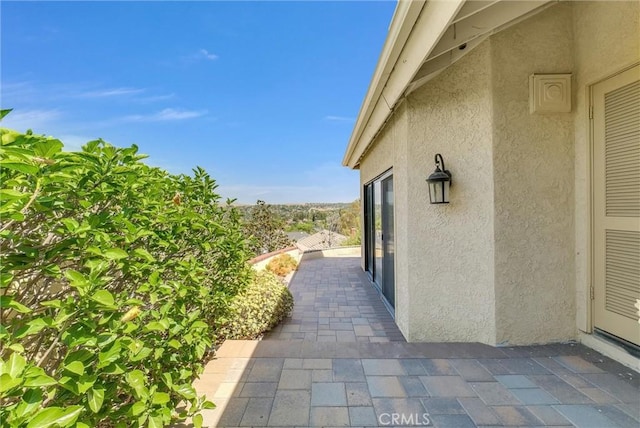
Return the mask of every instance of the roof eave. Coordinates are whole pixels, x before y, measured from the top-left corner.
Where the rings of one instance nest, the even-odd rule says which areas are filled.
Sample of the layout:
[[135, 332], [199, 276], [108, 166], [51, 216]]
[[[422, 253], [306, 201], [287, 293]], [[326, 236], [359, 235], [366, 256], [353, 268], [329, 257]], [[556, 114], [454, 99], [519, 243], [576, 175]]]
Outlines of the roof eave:
[[[399, 0], [379, 59], [372, 79], [361, 107], [343, 159], [343, 165], [353, 169], [358, 167], [360, 159], [390, 115], [397, 103], [424, 61], [456, 15], [465, 0], [435, 0], [429, 1]], [[415, 25], [419, 20], [425, 20], [416, 30]]]

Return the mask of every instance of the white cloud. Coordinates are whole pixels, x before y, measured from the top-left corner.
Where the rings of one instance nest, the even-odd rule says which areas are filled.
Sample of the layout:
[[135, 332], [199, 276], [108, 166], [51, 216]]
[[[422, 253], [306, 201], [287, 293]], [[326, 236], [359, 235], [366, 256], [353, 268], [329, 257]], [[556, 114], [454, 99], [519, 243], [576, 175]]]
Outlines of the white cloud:
[[167, 108], [158, 112], [145, 115], [131, 115], [123, 117], [121, 121], [130, 122], [151, 122], [170, 121], [183, 120], [201, 117], [207, 114], [207, 111], [180, 110], [180, 109]]
[[197, 56], [203, 59], [210, 60], [214, 60], [218, 59], [218, 56], [212, 53], [208, 52], [208, 50], [204, 49], [200, 49]]
[[202, 48], [196, 51], [196, 52], [180, 57], [177, 63], [166, 62], [165, 65], [172, 66], [183, 66], [181, 67], [189, 66], [202, 61], [216, 61], [219, 57], [215, 54], [210, 52], [206, 49]]
[[46, 131], [45, 128], [61, 118], [63, 114], [59, 109], [40, 109], [22, 110], [16, 109], [11, 112], [0, 122], [0, 126], [7, 128], [14, 129], [21, 132], [31, 129], [38, 134]]
[[[32, 82], [24, 81], [22, 82], [2, 82], [1, 88], [1, 92], [3, 100], [23, 99], [31, 97], [35, 94], [35, 90]], [[11, 106], [3, 105], [3, 108], [7, 108]], [[3, 104], [7, 104], [4, 101]]]
[[353, 122], [355, 119], [351, 117], [347, 117], [331, 115], [327, 115], [329, 116], [325, 116], [324, 120], [330, 121], [347, 122]]
[[85, 98], [97, 98], [112, 97], [137, 94], [144, 92], [144, 89], [132, 88], [122, 87], [120, 88], [116, 88], [84, 92], [79, 94], [78, 97]]
[[138, 97], [133, 100], [134, 101], [140, 103], [152, 103], [162, 101], [164, 101], [175, 98], [175, 94], [173, 93], [168, 94], [142, 97]]

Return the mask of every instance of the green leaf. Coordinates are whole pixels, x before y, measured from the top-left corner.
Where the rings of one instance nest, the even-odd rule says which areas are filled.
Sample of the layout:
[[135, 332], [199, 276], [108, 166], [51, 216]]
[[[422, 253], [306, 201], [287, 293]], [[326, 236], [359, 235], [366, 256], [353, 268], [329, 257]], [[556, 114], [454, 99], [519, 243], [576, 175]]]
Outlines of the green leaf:
[[5, 288], [10, 285], [10, 284], [14, 277], [12, 274], [4, 273], [0, 273], [0, 286], [1, 288]]
[[148, 331], [164, 331], [168, 329], [168, 322], [165, 320], [161, 320], [163, 321], [153, 321], [145, 325], [145, 330]]
[[79, 376], [81, 376], [84, 374], [85, 368], [83, 363], [79, 361], [72, 361], [64, 366], [65, 370], [66, 370]]
[[142, 347], [142, 348], [130, 357], [130, 360], [134, 362], [136, 361], [140, 361], [146, 358], [150, 355], [153, 350], [151, 348], [147, 347]]
[[195, 428], [202, 428], [203, 422], [203, 418], [202, 414], [197, 414], [192, 417], [192, 422]]
[[161, 428], [165, 425], [164, 424], [161, 417], [159, 416], [153, 416], [149, 418], [148, 428]]
[[149, 277], [149, 282], [150, 284], [155, 286], [156, 285], [159, 283], [160, 275], [158, 271], [155, 271], [151, 273]]
[[101, 250], [99, 247], [94, 246], [90, 246], [85, 250], [89, 253], [94, 254], [99, 256], [103, 256], [102, 248]]
[[39, 332], [51, 324], [42, 318], [36, 318], [26, 323], [22, 328], [17, 329], [14, 335], [15, 338], [21, 338], [38, 333]]
[[162, 392], [156, 392], [153, 396], [152, 400], [152, 404], [161, 405], [166, 403], [170, 401], [170, 395], [166, 393]]
[[46, 372], [40, 367], [33, 366], [26, 369], [23, 376], [25, 379], [24, 387], [34, 387], [49, 386], [56, 385], [57, 381], [53, 378], [46, 374]]
[[113, 248], [109, 249], [104, 252], [104, 256], [108, 259], [113, 260], [117, 260], [121, 259], [126, 258], [128, 257], [128, 253], [125, 251], [121, 249], [117, 248]]
[[1, 120], [9, 114], [13, 109], [1, 109], [0, 112], [0, 120]]
[[125, 373], [126, 369], [127, 368], [123, 365], [118, 363], [113, 363], [108, 365], [103, 369], [102, 373], [106, 374], [117, 375]]
[[140, 398], [147, 398], [145, 383], [145, 378], [144, 373], [140, 370], [136, 369], [126, 374], [126, 378], [127, 382], [136, 392]]
[[90, 351], [86, 349], [80, 349], [70, 353], [65, 357], [64, 361], [67, 362], [76, 361], [80, 361], [84, 363], [95, 358], [95, 353]]
[[182, 345], [181, 344], [178, 340], [174, 339], [172, 339], [166, 343], [174, 349], [178, 349], [181, 348]]
[[5, 200], [18, 199], [29, 196], [29, 194], [12, 189], [0, 189], [0, 200]]
[[173, 385], [173, 383], [172, 378], [170, 373], [164, 373], [163, 372], [162, 377], [166, 385], [171, 388]]
[[26, 391], [23, 395], [20, 403], [17, 407], [15, 411], [15, 416], [18, 418], [23, 418], [29, 415], [37, 409], [42, 403], [43, 399], [43, 395], [41, 389], [31, 389]]
[[50, 158], [55, 154], [61, 151], [63, 146], [62, 142], [56, 139], [49, 139], [42, 141], [38, 141], [34, 146], [34, 153], [38, 156], [46, 158]]
[[5, 373], [1, 375], [0, 376], [0, 393], [11, 390], [13, 388], [21, 384], [23, 380], [22, 378], [12, 378], [9, 374]]
[[19, 354], [14, 352], [12, 353], [7, 362], [5, 367], [3, 367], [2, 373], [6, 373], [12, 378], [16, 378], [22, 374], [24, 370], [26, 364], [26, 360], [23, 356]]
[[26, 217], [25, 216], [22, 212], [14, 212], [10, 214], [8, 218], [15, 221], [20, 222], [24, 221]]
[[105, 393], [105, 389], [101, 387], [97, 387], [89, 390], [87, 395], [88, 399], [88, 403], [90, 408], [94, 413], [98, 413], [103, 404]]
[[192, 385], [188, 384], [177, 385], [179, 386], [174, 385], [172, 389], [179, 394], [184, 398], [188, 400], [195, 398], [196, 398], [196, 394], [195, 390]]
[[21, 354], [25, 352], [25, 349], [23, 345], [19, 343], [16, 343], [9, 345], [8, 348], [18, 353], [22, 353]]
[[144, 412], [146, 408], [146, 403], [143, 401], [136, 401], [132, 406], [130, 410], [132, 415], [133, 416], [137, 416]]
[[59, 309], [63, 307], [62, 302], [60, 299], [53, 299], [55, 300], [45, 301], [40, 303], [41, 306], [47, 307], [51, 307]]
[[61, 427], [72, 425], [82, 412], [84, 407], [76, 405], [64, 408], [58, 407], [48, 407], [43, 409], [33, 417], [27, 426], [27, 428], [45, 428], [57, 425]]
[[70, 281], [70, 285], [77, 287], [83, 287], [87, 285], [88, 281], [86, 277], [81, 273], [74, 270], [70, 269], [65, 271], [64, 276]]
[[24, 163], [10, 162], [3, 162], [1, 167], [21, 172], [30, 175], [34, 175], [39, 172], [39, 168], [34, 165]]
[[154, 360], [158, 360], [161, 358], [164, 353], [165, 349], [163, 348], [156, 348], [154, 351]]
[[54, 264], [50, 264], [52, 265], [47, 265], [44, 269], [47, 275], [57, 278], [59, 278], [61, 274], [61, 270], [60, 267]]
[[108, 366], [112, 363], [116, 361], [120, 358], [120, 352], [122, 348], [121, 343], [118, 339], [111, 346], [108, 350], [99, 353], [99, 361], [98, 368], [100, 368]]
[[52, 386], [57, 384], [57, 381], [51, 377], [47, 375], [43, 375], [25, 380], [24, 387], [35, 387]]
[[79, 395], [77, 378], [76, 377], [72, 378], [68, 376], [62, 376], [64, 377], [59, 378], [58, 382], [61, 387], [71, 392], [75, 395]]
[[42, 409], [34, 418], [33, 417], [27, 426], [27, 428], [44, 428], [52, 426], [63, 416], [63, 409], [59, 407], [50, 407]]
[[26, 306], [15, 300], [14, 300], [12, 296], [2, 295], [0, 298], [0, 307], [5, 308], [10, 308], [20, 313], [29, 313], [33, 311]]
[[201, 405], [202, 409], [212, 409], [216, 408], [216, 405], [212, 402], [208, 400], [205, 400]]
[[137, 248], [132, 252], [136, 255], [144, 259], [148, 262], [154, 262], [155, 258], [145, 249], [141, 248]]
[[82, 376], [77, 381], [77, 386], [78, 394], [83, 394], [93, 387], [97, 379], [97, 375], [86, 375], [86, 374]]
[[107, 290], [102, 289], [97, 291], [91, 297], [91, 299], [104, 306], [111, 308], [115, 308], [115, 301], [113, 295]]
[[72, 218], [65, 218], [60, 221], [64, 224], [68, 231], [73, 232], [79, 228], [79, 225], [78, 221]]

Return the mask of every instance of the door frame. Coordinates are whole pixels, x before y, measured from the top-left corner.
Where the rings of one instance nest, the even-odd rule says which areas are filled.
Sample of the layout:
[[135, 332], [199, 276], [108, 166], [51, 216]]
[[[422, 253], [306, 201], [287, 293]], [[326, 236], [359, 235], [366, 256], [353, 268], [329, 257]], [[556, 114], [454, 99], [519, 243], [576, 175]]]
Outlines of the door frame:
[[[388, 310], [395, 319], [395, 307], [388, 302], [382, 291], [384, 285], [375, 283], [376, 274], [375, 269], [375, 217], [373, 220], [374, 230], [372, 234], [368, 229], [373, 213], [375, 210], [375, 192], [373, 189], [374, 183], [379, 182], [382, 190], [382, 182], [389, 177], [393, 178], [393, 168], [390, 168], [372, 179], [364, 183], [362, 191], [364, 196], [363, 199], [363, 221], [364, 229], [363, 233], [364, 263], [365, 270], [374, 288], [378, 293]], [[395, 279], [396, 267], [396, 258], [394, 255], [394, 277], [393, 284], [394, 302], [396, 294], [396, 283]], [[367, 252], [371, 250], [373, 244], [373, 263], [369, 263], [369, 255]], [[380, 276], [382, 282], [383, 280], [384, 259], [380, 267], [381, 271]], [[395, 240], [396, 221], [396, 217], [394, 212], [393, 226], [394, 230], [394, 238]], [[382, 205], [384, 197], [381, 192], [381, 200], [380, 202], [382, 214]], [[394, 199], [393, 203], [395, 211], [395, 190], [394, 188]], [[371, 193], [366, 189], [372, 185]], [[383, 242], [381, 251], [384, 251], [384, 240]], [[366, 211], [370, 208], [370, 212]]]
[[595, 305], [594, 301], [595, 285], [596, 252], [595, 245], [595, 212], [596, 208], [594, 195], [596, 186], [595, 181], [595, 131], [593, 110], [594, 104], [594, 87], [598, 84], [603, 82], [627, 71], [635, 67], [640, 66], [640, 62], [635, 61], [614, 71], [590, 81], [585, 84], [585, 91], [586, 111], [585, 120], [588, 131], [588, 163], [587, 167], [588, 179], [587, 205], [588, 207], [588, 228], [589, 232], [586, 245], [588, 249], [587, 266], [587, 278], [586, 291], [588, 296], [586, 305], [587, 317], [586, 321], [588, 329], [585, 333], [592, 334], [596, 333], [595, 320]]

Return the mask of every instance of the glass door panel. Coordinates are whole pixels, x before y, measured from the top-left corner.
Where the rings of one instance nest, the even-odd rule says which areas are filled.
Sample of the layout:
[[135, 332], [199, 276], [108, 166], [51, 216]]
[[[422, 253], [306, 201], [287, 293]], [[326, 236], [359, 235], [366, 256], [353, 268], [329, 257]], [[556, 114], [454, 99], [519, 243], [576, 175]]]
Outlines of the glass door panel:
[[382, 292], [391, 307], [395, 307], [394, 262], [394, 255], [395, 251], [394, 244], [394, 205], [393, 182], [392, 175], [382, 181], [382, 237], [383, 235], [382, 274], [383, 278], [382, 283]]
[[376, 285], [380, 288], [382, 284], [382, 269], [383, 241], [382, 218], [382, 188], [380, 180], [373, 183], [373, 205], [374, 203], [373, 211], [374, 233], [374, 273], [373, 278]]

